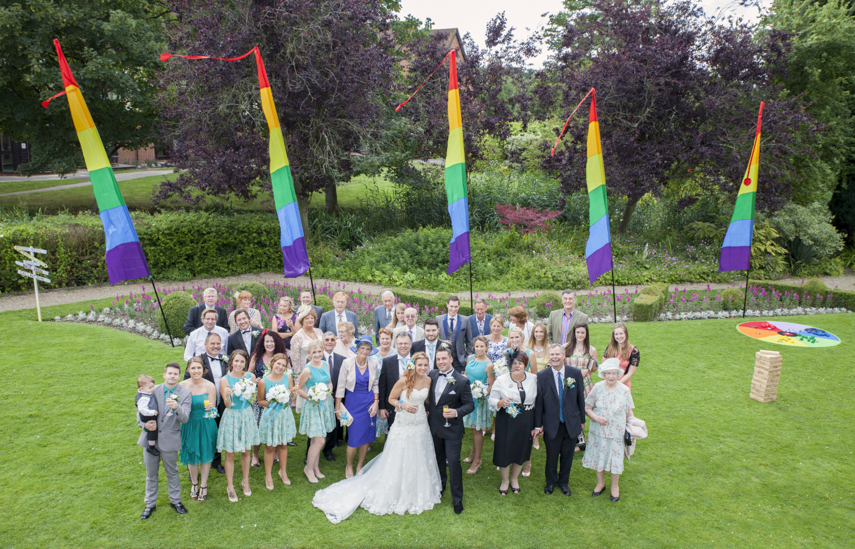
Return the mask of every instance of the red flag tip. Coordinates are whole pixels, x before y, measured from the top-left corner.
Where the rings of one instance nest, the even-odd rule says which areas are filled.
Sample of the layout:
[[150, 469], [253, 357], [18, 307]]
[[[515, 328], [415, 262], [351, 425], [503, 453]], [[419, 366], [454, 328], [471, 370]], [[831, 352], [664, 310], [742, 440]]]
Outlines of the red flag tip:
[[48, 100], [46, 100], [41, 103], [43, 107], [47, 109], [49, 106], [50, 101]]
[[165, 52], [161, 54], [160, 57], [161, 62], [165, 62], [169, 60], [172, 56], [172, 54]]

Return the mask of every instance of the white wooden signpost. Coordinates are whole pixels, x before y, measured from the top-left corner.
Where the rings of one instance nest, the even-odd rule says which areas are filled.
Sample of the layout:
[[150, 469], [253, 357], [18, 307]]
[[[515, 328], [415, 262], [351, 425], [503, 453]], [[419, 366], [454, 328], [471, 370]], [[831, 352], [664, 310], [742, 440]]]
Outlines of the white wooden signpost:
[[51, 280], [46, 276], [50, 274], [46, 269], [47, 265], [41, 260], [37, 258], [34, 254], [47, 254], [46, 250], [30, 247], [14, 246], [15, 250], [24, 255], [25, 261], [16, 261], [15, 264], [30, 271], [18, 269], [18, 274], [33, 279], [35, 294], [38, 321], [41, 322], [41, 318], [38, 287], [38, 281], [51, 284]]

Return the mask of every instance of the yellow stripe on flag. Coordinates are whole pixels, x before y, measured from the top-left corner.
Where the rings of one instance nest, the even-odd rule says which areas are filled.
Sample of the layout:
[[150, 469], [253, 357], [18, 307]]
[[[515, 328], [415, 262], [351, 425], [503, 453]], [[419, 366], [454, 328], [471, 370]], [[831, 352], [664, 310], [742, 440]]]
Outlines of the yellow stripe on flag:
[[77, 87], [72, 85], [66, 88], [66, 93], [75, 128], [78, 133], [84, 130], [95, 127], [95, 126], [81, 93]]
[[288, 159], [284, 143], [284, 140], [281, 128], [278, 127], [274, 129], [271, 129], [269, 142], [270, 160], [270, 172], [273, 173], [282, 168], [289, 165]]
[[260, 90], [261, 96], [262, 107], [270, 130], [280, 127], [280, 123], [278, 117], [275, 107], [270, 87], [265, 87]]
[[[757, 135], [753, 149], [752, 156], [750, 163], [746, 171], [742, 182], [739, 188], [738, 196], [743, 194], [757, 192], [757, 183], [759, 163], [759, 148], [760, 136]], [[751, 180], [749, 185], [745, 185], [745, 180], [747, 179]]]
[[589, 124], [589, 129], [587, 141], [587, 157], [589, 158], [602, 153], [599, 128], [598, 122], [596, 121]]
[[587, 189], [589, 193], [599, 187], [605, 185], [604, 163], [602, 154], [596, 154], [598, 155], [588, 157], [586, 164], [586, 177]]
[[462, 132], [462, 128], [458, 126], [457, 128], [453, 129], [449, 132], [448, 147], [445, 166], [447, 168], [456, 164], [460, 164], [464, 163], [464, 148]]
[[459, 93], [459, 89], [449, 90], [448, 103], [449, 130], [452, 131], [462, 126], [461, 111]]
[[96, 128], [94, 126], [77, 133], [82, 149], [87, 169], [90, 172], [110, 166], [109, 160], [102, 142]]

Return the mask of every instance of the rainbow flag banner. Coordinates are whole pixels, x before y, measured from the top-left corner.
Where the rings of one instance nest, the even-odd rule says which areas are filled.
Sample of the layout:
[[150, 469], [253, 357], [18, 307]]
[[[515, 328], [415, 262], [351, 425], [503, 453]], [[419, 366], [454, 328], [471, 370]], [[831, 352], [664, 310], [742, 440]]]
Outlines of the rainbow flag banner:
[[759, 152], [761, 137], [761, 128], [762, 114], [765, 103], [761, 101], [757, 122], [755, 137], [747, 169], [738, 193], [731, 222], [726, 233], [720, 255], [719, 272], [723, 272], [739, 270], [749, 270], [753, 237], [758, 170], [759, 166]]
[[310, 267], [300, 213], [298, 207], [293, 180], [285, 147], [283, 135], [265, 68], [257, 45], [250, 52], [235, 58], [221, 58], [206, 56], [188, 56], [163, 53], [160, 60], [164, 62], [174, 56], [192, 60], [211, 59], [226, 61], [238, 61], [254, 53], [256, 61], [262, 108], [269, 128], [269, 142], [270, 170], [275, 209], [280, 223], [280, 244], [283, 256], [283, 264], [284, 276], [293, 278], [304, 274]]
[[[106, 238], [106, 251], [105, 258], [110, 285], [123, 281], [151, 277], [150, 271], [127, 207], [124, 201], [99, 134], [89, 112], [78, 85], [63, 54], [58, 39], [53, 40], [58, 55], [64, 90], [50, 99], [66, 94], [74, 125], [78, 136], [100, 214]], [[47, 108], [50, 98], [42, 104]]]
[[590, 110], [587, 146], [586, 182], [589, 195], [589, 238], [587, 242], [585, 252], [590, 284], [603, 274], [613, 269], [613, 264], [607, 199], [605, 181], [604, 163], [602, 153], [600, 133], [596, 111], [596, 96], [594, 91], [592, 98]]
[[452, 274], [463, 265], [471, 261], [469, 227], [466, 169], [465, 164], [461, 109], [456, 66], [456, 50], [451, 50], [450, 55], [449, 90], [448, 99], [449, 136], [445, 168], [445, 181], [449, 212], [452, 224], [452, 238], [450, 244], [450, 254], [448, 274]]

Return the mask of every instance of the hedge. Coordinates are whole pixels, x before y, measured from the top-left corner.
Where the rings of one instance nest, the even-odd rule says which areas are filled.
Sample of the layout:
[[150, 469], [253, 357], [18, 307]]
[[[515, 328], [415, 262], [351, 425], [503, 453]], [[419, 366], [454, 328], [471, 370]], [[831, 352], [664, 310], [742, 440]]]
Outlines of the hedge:
[[539, 294], [535, 300], [536, 312], [539, 317], [544, 318], [548, 318], [551, 312], [563, 308], [562, 296], [558, 292], [550, 291], [546, 291]]
[[633, 300], [631, 304], [632, 318], [635, 321], [652, 321], [656, 319], [664, 306], [665, 298], [669, 288], [669, 285], [665, 283], [655, 283], [641, 289], [638, 294]]
[[168, 331], [164, 321], [163, 315], [157, 314], [158, 328], [162, 333], [168, 333], [174, 337], [185, 338], [183, 327], [188, 315], [189, 310], [198, 304], [188, 293], [181, 291], [174, 291], [165, 296], [162, 300], [163, 311], [168, 321], [169, 330]]

